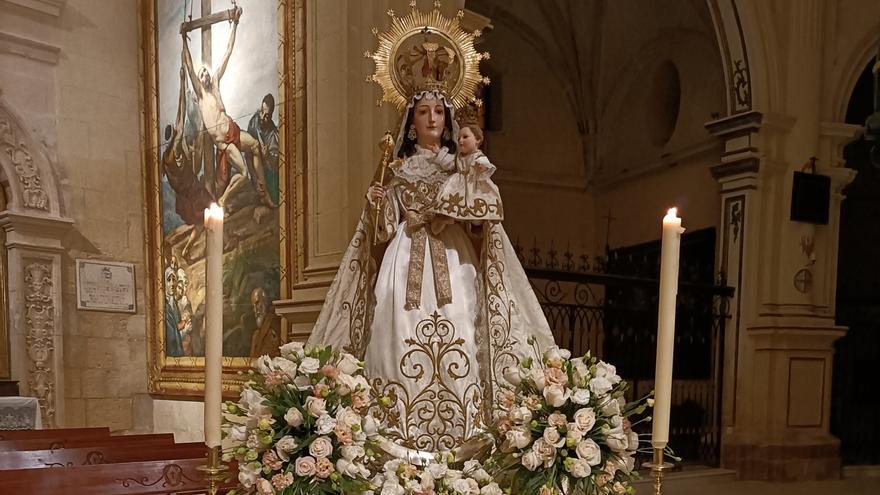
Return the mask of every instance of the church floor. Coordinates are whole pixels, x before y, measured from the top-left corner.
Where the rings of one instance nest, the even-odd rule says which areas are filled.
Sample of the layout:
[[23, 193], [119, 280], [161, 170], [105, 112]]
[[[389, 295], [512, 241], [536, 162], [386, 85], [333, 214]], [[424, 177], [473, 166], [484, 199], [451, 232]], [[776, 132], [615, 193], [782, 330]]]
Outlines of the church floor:
[[[844, 468], [844, 479], [829, 481], [818, 481], [787, 483], [776, 483], [757, 481], [735, 481], [733, 471], [719, 469], [699, 468], [683, 472], [673, 473], [671, 477], [664, 482], [664, 494], [671, 495], [829, 495], [880, 495], [880, 469], [874, 466], [864, 468]], [[648, 495], [653, 492], [649, 473], [642, 471], [642, 480], [636, 483], [636, 495]]]

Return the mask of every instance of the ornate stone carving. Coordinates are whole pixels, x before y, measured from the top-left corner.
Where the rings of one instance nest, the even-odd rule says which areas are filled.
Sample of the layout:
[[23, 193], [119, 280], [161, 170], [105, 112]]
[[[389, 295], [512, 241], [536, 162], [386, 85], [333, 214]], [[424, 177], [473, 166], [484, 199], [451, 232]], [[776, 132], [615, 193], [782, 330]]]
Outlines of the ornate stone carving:
[[[43, 185], [39, 170], [33, 161], [33, 157], [29, 149], [27, 141], [16, 132], [19, 127], [5, 111], [0, 111], [0, 152], [3, 158], [9, 160], [13, 166], [22, 188], [22, 203], [25, 208], [49, 211], [49, 199]], [[0, 110], [4, 110], [1, 106]]]
[[51, 428], [55, 426], [55, 374], [52, 364], [54, 352], [54, 332], [55, 308], [52, 296], [53, 287], [52, 266], [49, 261], [32, 260], [24, 264], [24, 277], [25, 321], [27, 330], [26, 339], [27, 352], [31, 365], [28, 381], [31, 393], [39, 400], [44, 427]]

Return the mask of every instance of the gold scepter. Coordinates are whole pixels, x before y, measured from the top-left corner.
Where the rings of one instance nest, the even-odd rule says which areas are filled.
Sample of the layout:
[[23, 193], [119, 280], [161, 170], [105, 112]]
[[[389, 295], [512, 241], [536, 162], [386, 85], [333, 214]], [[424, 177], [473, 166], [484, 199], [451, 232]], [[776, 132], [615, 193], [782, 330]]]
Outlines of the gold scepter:
[[[382, 156], [379, 165], [379, 185], [384, 187], [385, 174], [395, 142], [390, 131], [386, 131], [382, 139], [380, 140], [379, 145], [382, 150]], [[383, 197], [379, 198], [374, 208], [374, 221], [373, 244], [377, 244], [379, 231], [379, 221], [384, 199], [384, 193]]]

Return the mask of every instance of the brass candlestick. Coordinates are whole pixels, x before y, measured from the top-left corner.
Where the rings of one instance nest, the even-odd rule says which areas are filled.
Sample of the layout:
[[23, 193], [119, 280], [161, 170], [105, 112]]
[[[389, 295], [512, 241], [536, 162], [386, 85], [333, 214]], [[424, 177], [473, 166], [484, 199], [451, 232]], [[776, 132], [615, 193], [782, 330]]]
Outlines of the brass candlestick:
[[221, 446], [217, 446], [208, 448], [207, 457], [207, 465], [196, 468], [201, 472], [204, 478], [209, 484], [209, 494], [214, 495], [218, 494], [219, 485], [226, 477], [226, 472], [229, 468], [221, 461]]
[[653, 448], [653, 458], [651, 463], [649, 463], [643, 465], [650, 468], [653, 481], [654, 495], [662, 495], [662, 484], [664, 472], [669, 470], [674, 466], [670, 463], [664, 463], [664, 448]]

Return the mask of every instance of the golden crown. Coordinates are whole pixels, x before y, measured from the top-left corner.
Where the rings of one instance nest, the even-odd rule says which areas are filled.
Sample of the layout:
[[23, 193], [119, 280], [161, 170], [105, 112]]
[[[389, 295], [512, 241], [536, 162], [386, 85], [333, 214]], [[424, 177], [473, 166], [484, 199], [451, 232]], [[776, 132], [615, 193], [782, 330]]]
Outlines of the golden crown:
[[404, 109], [412, 97], [424, 91], [436, 91], [442, 93], [458, 109], [477, 100], [476, 95], [480, 84], [489, 84], [489, 79], [482, 76], [479, 70], [479, 61], [490, 58], [488, 52], [478, 53], [474, 47], [474, 40], [481, 35], [480, 31], [467, 32], [459, 25], [464, 14], [461, 10], [451, 20], [440, 13], [441, 1], [435, 0], [433, 11], [423, 12], [416, 9], [416, 1], [411, 0], [409, 15], [399, 18], [393, 10], [386, 11], [392, 22], [386, 31], [381, 32], [375, 27], [372, 31], [379, 41], [379, 46], [375, 52], [366, 52], [364, 57], [373, 59], [375, 66], [375, 73], [366, 79], [377, 83], [383, 89], [383, 97], [376, 103], [391, 102], [400, 110]]

